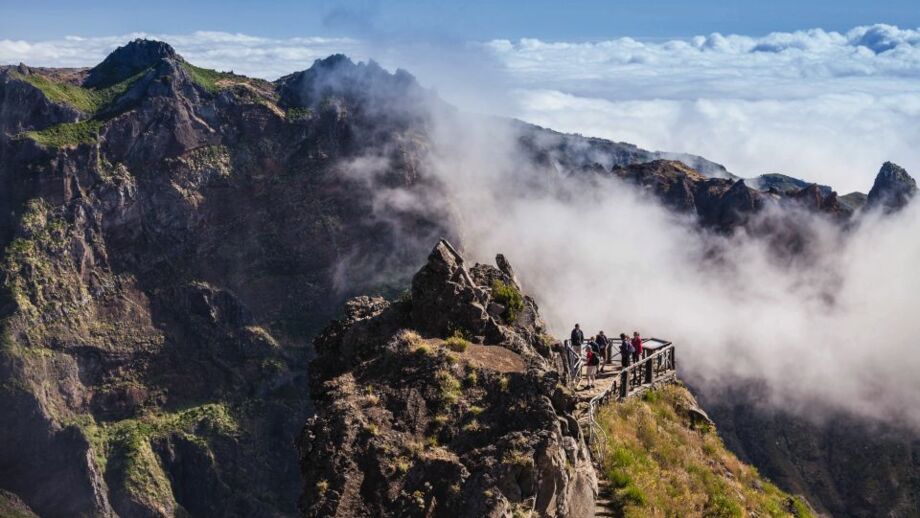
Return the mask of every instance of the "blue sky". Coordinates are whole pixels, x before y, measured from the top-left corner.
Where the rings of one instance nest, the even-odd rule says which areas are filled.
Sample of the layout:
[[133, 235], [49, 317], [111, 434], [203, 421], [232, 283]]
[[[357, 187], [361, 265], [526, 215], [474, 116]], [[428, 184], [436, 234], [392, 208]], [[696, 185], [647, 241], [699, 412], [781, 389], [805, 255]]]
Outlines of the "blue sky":
[[68, 36], [93, 36], [141, 32], [177, 34], [201, 30], [237, 32], [266, 37], [319, 36], [369, 37], [374, 35], [471, 40], [530, 37], [548, 40], [590, 40], [626, 36], [642, 38], [673, 38], [716, 32], [754, 35], [816, 27], [840, 32], [859, 25], [884, 23], [906, 27], [920, 27], [920, 11], [915, 0], [818, 0], [807, 2], [792, 0], [736, 0], [728, 3], [722, 0], [611, 0], [448, 1], [440, 0], [340, 1], [265, 1], [215, 0], [193, 1], [164, 0], [154, 1], [106, 0], [87, 2], [36, 0], [0, 0], [0, 38], [35, 40]]

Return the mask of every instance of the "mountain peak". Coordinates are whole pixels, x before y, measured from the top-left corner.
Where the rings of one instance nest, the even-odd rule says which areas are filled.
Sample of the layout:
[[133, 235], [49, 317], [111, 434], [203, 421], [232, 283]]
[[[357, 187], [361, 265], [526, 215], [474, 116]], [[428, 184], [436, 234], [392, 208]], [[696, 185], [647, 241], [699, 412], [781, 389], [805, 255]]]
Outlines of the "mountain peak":
[[354, 62], [344, 54], [333, 54], [326, 58], [316, 60], [310, 68], [284, 77], [278, 80], [282, 103], [288, 106], [314, 107], [329, 97], [339, 97], [349, 100], [391, 101], [397, 99], [421, 95], [425, 91], [411, 74], [401, 69], [391, 73], [372, 60], [365, 62]]
[[891, 162], [885, 162], [882, 166], [869, 193], [866, 206], [869, 208], [880, 207], [886, 212], [892, 212], [904, 207], [917, 192], [917, 182], [908, 174], [905, 169]]
[[161, 41], [142, 39], [135, 40], [113, 51], [98, 65], [91, 70], [83, 84], [88, 87], [105, 87], [117, 83], [134, 75], [164, 59], [173, 59], [179, 56], [170, 45]]

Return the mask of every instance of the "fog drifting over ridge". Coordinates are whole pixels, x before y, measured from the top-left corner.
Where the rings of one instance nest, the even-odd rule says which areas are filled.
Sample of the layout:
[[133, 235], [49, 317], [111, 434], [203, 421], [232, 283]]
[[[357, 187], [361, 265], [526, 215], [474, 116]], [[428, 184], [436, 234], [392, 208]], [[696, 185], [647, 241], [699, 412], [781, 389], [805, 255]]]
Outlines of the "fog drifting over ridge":
[[878, 24], [862, 26], [843, 33], [814, 29], [756, 37], [717, 34], [665, 41], [622, 38], [593, 42], [548, 42], [532, 39], [481, 42], [429, 41], [373, 36], [373, 40], [304, 37], [281, 39], [206, 31], [180, 35], [142, 34], [29, 42], [0, 39], [0, 62], [48, 66], [91, 66], [102, 60], [107, 52], [135, 37], [164, 39], [195, 64], [271, 79], [309, 66], [314, 60], [340, 51], [357, 60], [375, 59], [389, 69], [407, 68], [426, 86], [435, 88], [448, 100], [464, 109], [513, 117], [558, 130], [630, 142], [649, 149], [693, 153], [721, 163], [743, 177], [774, 171], [833, 186], [842, 194], [856, 190], [867, 192], [880, 163], [890, 159], [911, 171], [920, 171], [920, 124], [920, 30]]
[[413, 207], [451, 203], [460, 215], [460, 230], [467, 253], [486, 263], [499, 251], [510, 259], [525, 290], [535, 297], [555, 336], [565, 336], [576, 321], [591, 335], [602, 329], [611, 336], [634, 330], [678, 342], [682, 376], [699, 387], [718, 390], [736, 382], [763, 385], [762, 401], [814, 418], [842, 412], [920, 429], [920, 391], [917, 314], [920, 309], [920, 204], [916, 200], [900, 213], [884, 217], [869, 213], [851, 231], [805, 210], [792, 215], [810, 234], [808, 257], [777, 259], [765, 241], [740, 231], [727, 237], [701, 230], [690, 216], [678, 216], [629, 184], [610, 178], [588, 185], [562, 172], [534, 169], [515, 148], [516, 130], [498, 123], [468, 120], [460, 124], [445, 122], [434, 149], [432, 169], [446, 186], [448, 201], [419, 196]]

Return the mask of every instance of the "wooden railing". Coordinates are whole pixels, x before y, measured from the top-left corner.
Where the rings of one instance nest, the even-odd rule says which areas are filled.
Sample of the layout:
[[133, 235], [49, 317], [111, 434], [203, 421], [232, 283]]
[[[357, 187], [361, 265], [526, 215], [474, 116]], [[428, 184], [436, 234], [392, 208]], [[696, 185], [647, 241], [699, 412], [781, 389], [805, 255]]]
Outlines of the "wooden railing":
[[[643, 339], [643, 346], [647, 347], [645, 357], [621, 370], [611, 384], [605, 391], [591, 399], [586, 412], [582, 416], [581, 420], [587, 426], [588, 440], [598, 457], [602, 458], [606, 444], [606, 434], [596, 421], [596, 414], [599, 407], [611, 401], [621, 400], [641, 393], [659, 383], [673, 379], [676, 375], [676, 358], [675, 347], [671, 342], [655, 338]], [[564, 343], [564, 360], [569, 370], [569, 382], [577, 385], [583, 364], [583, 359], [580, 351], [576, 351], [566, 339]], [[660, 345], [654, 346], [646, 346], [650, 342]], [[604, 436], [598, 441], [598, 435]]]

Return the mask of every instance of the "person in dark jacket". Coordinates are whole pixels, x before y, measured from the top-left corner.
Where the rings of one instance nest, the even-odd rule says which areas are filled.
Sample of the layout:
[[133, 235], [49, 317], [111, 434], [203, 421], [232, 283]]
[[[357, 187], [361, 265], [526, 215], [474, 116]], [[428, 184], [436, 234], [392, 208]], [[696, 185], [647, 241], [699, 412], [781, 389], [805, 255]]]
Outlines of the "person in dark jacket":
[[634, 350], [633, 357], [633, 362], [638, 362], [642, 357], [643, 351], [643, 347], [642, 340], [638, 331], [635, 331], [633, 335], [632, 342], [631, 344]]
[[603, 372], [605, 365], [610, 363], [611, 351], [611, 346], [610, 341], [606, 336], [602, 330], [595, 336], [595, 341], [598, 347], [602, 362], [600, 365], [599, 372]]
[[620, 333], [620, 350], [622, 366], [624, 369], [630, 365], [631, 357], [633, 353], [631, 342], [625, 333]]
[[573, 348], [577, 347], [579, 351], [584, 342], [584, 336], [583, 332], [580, 327], [580, 324], [576, 323], [573, 330], [571, 332], [571, 344]]

